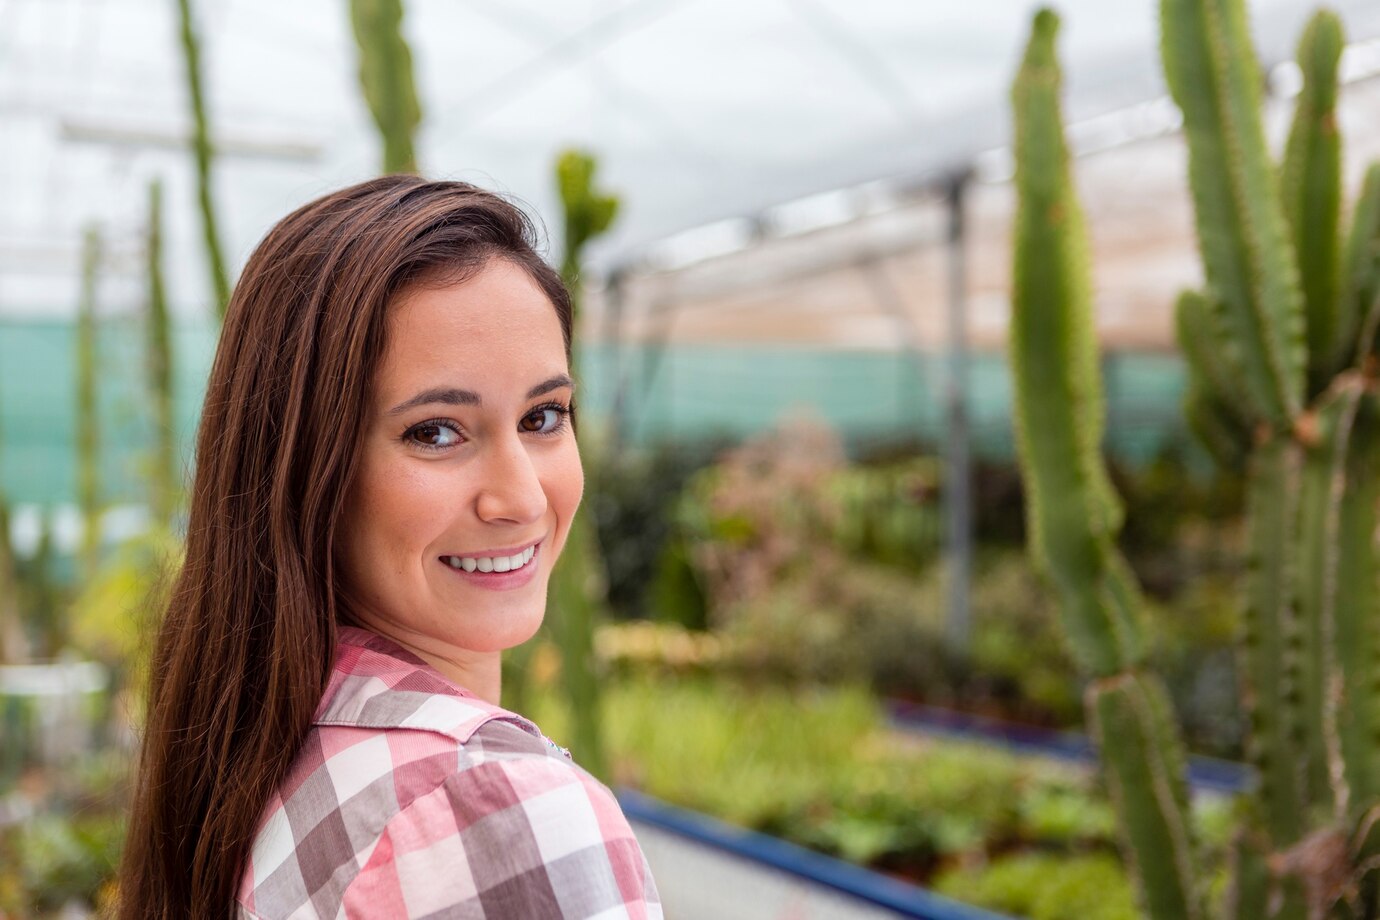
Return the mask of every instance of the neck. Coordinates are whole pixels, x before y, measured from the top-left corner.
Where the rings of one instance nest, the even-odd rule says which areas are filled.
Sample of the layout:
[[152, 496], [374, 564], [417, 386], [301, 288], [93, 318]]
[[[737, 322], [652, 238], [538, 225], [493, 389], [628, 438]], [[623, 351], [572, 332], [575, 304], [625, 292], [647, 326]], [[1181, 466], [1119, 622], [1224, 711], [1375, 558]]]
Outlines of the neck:
[[477, 652], [456, 647], [396, 626], [379, 623], [368, 617], [359, 617], [359, 625], [389, 639], [416, 655], [449, 680], [488, 703], [500, 705], [501, 683], [501, 652]]

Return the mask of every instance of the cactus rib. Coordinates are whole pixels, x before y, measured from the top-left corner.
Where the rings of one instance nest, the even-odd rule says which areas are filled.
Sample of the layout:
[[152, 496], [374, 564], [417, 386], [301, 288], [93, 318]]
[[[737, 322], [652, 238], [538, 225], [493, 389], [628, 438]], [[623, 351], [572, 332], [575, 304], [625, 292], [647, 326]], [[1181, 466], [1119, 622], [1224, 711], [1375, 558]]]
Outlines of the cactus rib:
[[1298, 99], [1281, 170], [1281, 182], [1283, 206], [1299, 268], [1305, 313], [1311, 394], [1321, 392], [1334, 372], [1335, 335], [1338, 323], [1339, 252], [1339, 219], [1341, 195], [1341, 144], [1336, 122], [1338, 67], [1344, 40], [1340, 21], [1335, 14], [1322, 9], [1311, 18], [1299, 43], [1297, 57], [1305, 81]]
[[1088, 709], [1114, 801], [1121, 816], [1139, 896], [1149, 917], [1195, 919], [1202, 916], [1194, 875], [1192, 841], [1187, 820], [1187, 799], [1183, 755], [1164, 689], [1156, 677], [1129, 673], [1095, 682], [1089, 689]]
[[1241, 629], [1243, 703], [1250, 721], [1248, 756], [1261, 775], [1260, 791], [1264, 823], [1274, 846], [1295, 842], [1302, 834], [1302, 784], [1296, 735], [1300, 732], [1295, 615], [1291, 601], [1294, 592], [1297, 509], [1303, 450], [1291, 438], [1275, 437], [1253, 450], [1247, 477], [1248, 571]]
[[1349, 416], [1341, 421], [1349, 427], [1347, 443], [1343, 444], [1339, 430], [1330, 531], [1333, 548], [1328, 574], [1327, 621], [1332, 633], [1333, 670], [1329, 682], [1329, 722], [1338, 736], [1344, 779], [1334, 781], [1339, 789], [1350, 794], [1350, 803], [1342, 802], [1339, 811], [1352, 813], [1372, 802], [1380, 790], [1380, 737], [1380, 721], [1374, 685], [1375, 664], [1380, 655], [1380, 591], [1377, 587], [1380, 565], [1375, 538], [1380, 500], [1380, 479], [1374, 472], [1380, 465], [1380, 411], [1374, 393], [1362, 393], [1360, 379], [1351, 377]]
[[1218, 337], [1228, 361], [1245, 386], [1254, 415], [1277, 428], [1288, 428], [1301, 408], [1305, 373], [1304, 320], [1295, 257], [1290, 250], [1277, 186], [1265, 144], [1260, 116], [1258, 79], [1242, 0], [1161, 0], [1162, 54], [1166, 78], [1174, 98], [1183, 113], [1189, 152], [1189, 174], [1197, 227], [1212, 302], [1216, 305]]
[[[1343, 267], [1343, 292], [1339, 310], [1337, 350], [1344, 360], [1349, 358], [1359, 365], [1375, 346], [1377, 328], [1380, 324], [1380, 161], [1368, 167], [1354, 211], [1346, 246]], [[1359, 349], [1356, 339], [1358, 328], [1360, 336]]]

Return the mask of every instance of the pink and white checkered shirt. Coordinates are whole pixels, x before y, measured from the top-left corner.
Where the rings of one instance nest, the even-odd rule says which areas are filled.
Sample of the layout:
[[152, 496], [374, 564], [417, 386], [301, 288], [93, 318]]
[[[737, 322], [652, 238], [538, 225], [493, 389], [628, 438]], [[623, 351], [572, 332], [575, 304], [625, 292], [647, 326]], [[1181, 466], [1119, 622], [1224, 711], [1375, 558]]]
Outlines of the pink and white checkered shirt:
[[259, 920], [334, 918], [660, 918], [663, 910], [647, 862], [614, 796], [526, 719], [478, 699], [393, 642], [364, 630], [342, 627], [333, 673], [309, 734], [284, 783], [267, 806], [237, 896], [238, 917]]

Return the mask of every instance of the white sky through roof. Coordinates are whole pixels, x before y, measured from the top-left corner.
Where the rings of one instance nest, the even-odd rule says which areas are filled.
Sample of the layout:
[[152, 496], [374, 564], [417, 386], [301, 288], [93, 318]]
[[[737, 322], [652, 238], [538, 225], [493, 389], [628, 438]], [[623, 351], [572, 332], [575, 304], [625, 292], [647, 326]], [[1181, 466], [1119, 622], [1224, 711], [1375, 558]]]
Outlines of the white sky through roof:
[[[603, 184], [621, 193], [625, 208], [615, 231], [594, 254], [608, 265], [669, 234], [840, 187], [950, 169], [1007, 139], [1007, 89], [1036, 4], [1022, 0], [572, 0], [405, 0], [425, 118], [418, 153], [428, 175], [463, 178], [511, 192], [553, 225], [552, 156], [570, 142], [600, 153]], [[161, 175], [167, 185], [168, 269], [176, 307], [200, 311], [208, 300], [189, 155], [174, 144], [188, 125], [173, 0], [0, 0], [0, 313], [63, 314], [73, 309], [81, 227], [97, 220], [110, 240], [108, 299], [133, 304], [140, 289], [139, 241], [148, 179]], [[216, 180], [227, 254], [237, 268], [274, 220], [312, 197], [376, 172], [379, 144], [360, 97], [346, 0], [205, 0], [196, 4], [203, 40], [211, 116], [227, 155], [218, 161]], [[1069, 0], [1058, 5], [1071, 118], [1081, 118], [1162, 95], [1153, 0]], [[1260, 56], [1268, 64], [1290, 57], [1312, 1], [1263, 0], [1250, 4]], [[1380, 2], [1337, 0], [1351, 41], [1380, 37]]]

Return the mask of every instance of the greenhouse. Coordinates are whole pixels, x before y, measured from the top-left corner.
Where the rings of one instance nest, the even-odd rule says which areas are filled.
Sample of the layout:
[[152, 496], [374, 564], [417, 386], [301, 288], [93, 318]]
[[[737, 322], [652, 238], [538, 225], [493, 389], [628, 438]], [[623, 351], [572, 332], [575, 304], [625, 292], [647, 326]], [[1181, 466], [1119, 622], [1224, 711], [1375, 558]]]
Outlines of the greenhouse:
[[[542, 629], [502, 655], [502, 702], [608, 789], [636, 835], [666, 916], [983, 918], [1380, 917], [1373, 820], [1380, 815], [1373, 662], [1380, 659], [1380, 410], [1380, 4], [1358, 0], [1191, 0], [965, 4], [607, 0], [588, 2], [0, 0], [0, 918], [131, 916], [128, 832], [146, 773], [134, 767], [145, 736], [172, 589], [195, 570], [197, 438], [212, 368], [253, 254], [282, 217], [351, 184], [396, 172], [471, 183], [519, 205], [575, 300], [572, 354], [584, 498], [548, 590]], [[350, 391], [341, 373], [303, 383], [310, 401]], [[264, 350], [321, 347], [263, 336]], [[306, 508], [273, 511], [306, 527]]]

